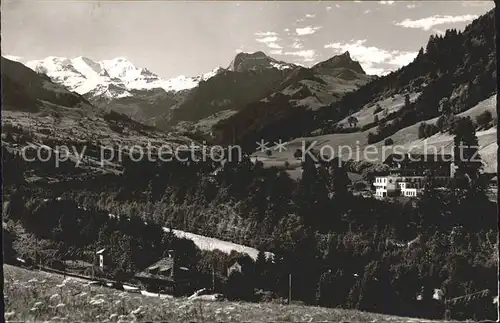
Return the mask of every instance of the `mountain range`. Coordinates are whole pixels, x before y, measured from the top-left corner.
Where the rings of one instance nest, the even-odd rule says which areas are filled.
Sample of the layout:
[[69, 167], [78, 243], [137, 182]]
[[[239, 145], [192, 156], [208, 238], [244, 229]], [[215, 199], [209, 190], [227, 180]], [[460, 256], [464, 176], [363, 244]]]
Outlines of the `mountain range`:
[[41, 60], [28, 61], [26, 65], [38, 73], [47, 74], [54, 82], [62, 84], [70, 90], [89, 97], [105, 97], [109, 99], [115, 99], [133, 96], [130, 91], [139, 90], [147, 90], [162, 89], [168, 92], [176, 92], [196, 87], [201, 80], [205, 80], [215, 75], [220, 69], [219, 67], [208, 73], [193, 77], [187, 77], [183, 75], [170, 79], [165, 80], [156, 74], [145, 68], [138, 68], [124, 57], [120, 57], [109, 60], [95, 61], [85, 57], [69, 58], [51, 56]]
[[211, 133], [211, 126], [228, 117], [233, 115], [250, 103], [262, 100], [273, 100], [266, 97], [275, 93], [280, 93], [290, 97], [290, 103], [294, 106], [302, 106], [313, 109], [329, 104], [340, 97], [345, 92], [355, 89], [369, 80], [359, 63], [352, 61], [348, 52], [311, 67], [307, 68], [277, 60], [260, 51], [253, 53], [238, 53], [226, 68], [217, 67], [213, 71], [194, 77], [181, 76], [166, 80], [145, 68], [138, 68], [124, 57], [109, 60], [95, 61], [85, 57], [68, 58], [58, 57], [50, 57], [40, 60], [28, 61], [26, 65], [38, 73], [47, 75], [52, 81], [80, 94], [93, 104], [106, 110], [112, 110], [126, 114], [140, 122], [156, 126], [165, 130], [175, 130], [183, 132], [198, 132], [206, 136]]
[[[2, 136], [2, 145], [17, 152], [21, 147], [19, 142], [40, 147], [45, 145], [54, 149], [57, 145], [74, 146], [86, 145], [86, 159], [80, 163], [83, 167], [92, 172], [101, 173], [100, 164], [100, 146], [113, 147], [118, 144], [127, 147], [150, 144], [154, 147], [167, 144], [174, 148], [180, 145], [188, 145], [193, 141], [189, 138], [173, 134], [168, 134], [153, 127], [139, 123], [125, 115], [112, 111], [106, 111], [94, 105], [83, 96], [53, 81], [45, 74], [37, 73], [20, 63], [1, 57], [1, 63], [2, 73], [1, 77], [2, 85], [2, 134], [9, 133], [9, 136]], [[119, 163], [110, 163], [108, 170], [115, 171], [120, 169]], [[65, 176], [56, 172], [54, 176]]]

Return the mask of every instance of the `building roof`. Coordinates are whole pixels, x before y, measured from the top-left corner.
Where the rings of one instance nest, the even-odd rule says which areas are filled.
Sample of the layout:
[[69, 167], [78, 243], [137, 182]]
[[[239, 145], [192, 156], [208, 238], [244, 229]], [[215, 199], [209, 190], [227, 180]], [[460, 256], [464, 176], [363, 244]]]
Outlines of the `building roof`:
[[[175, 263], [173, 258], [169, 257], [165, 257], [167, 258], [163, 258], [135, 275], [135, 277], [142, 278], [159, 279], [157, 280], [173, 281], [176, 279], [171, 276], [171, 271], [174, 267]], [[189, 268], [183, 267], [176, 267], [176, 271], [189, 272]]]
[[453, 160], [453, 156], [449, 154], [438, 153], [434, 154], [418, 154], [414, 153], [396, 154], [393, 153], [388, 156], [384, 162], [384, 164], [389, 164], [393, 162], [430, 162], [451, 163]]
[[135, 276], [138, 277], [152, 278], [164, 280], [172, 280], [169, 273], [169, 275], [161, 274], [171, 270], [174, 266], [174, 260], [168, 257], [162, 259], [148, 267], [144, 270], [136, 274]]
[[242, 267], [247, 267], [245, 266], [253, 265], [253, 260], [247, 255], [240, 255], [231, 259], [229, 263], [231, 265], [228, 267], [231, 267], [235, 265], [237, 263]]

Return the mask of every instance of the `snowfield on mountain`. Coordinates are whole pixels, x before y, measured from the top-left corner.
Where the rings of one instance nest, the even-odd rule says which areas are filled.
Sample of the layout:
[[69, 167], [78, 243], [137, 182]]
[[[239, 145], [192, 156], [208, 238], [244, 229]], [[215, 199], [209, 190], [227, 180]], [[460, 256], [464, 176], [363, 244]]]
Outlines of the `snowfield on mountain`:
[[120, 57], [108, 60], [94, 61], [85, 57], [69, 58], [51, 56], [41, 60], [28, 61], [25, 65], [37, 72], [45, 74], [51, 78], [54, 82], [62, 84], [71, 90], [83, 95], [91, 92], [93, 96], [104, 95], [109, 98], [120, 98], [134, 95], [129, 90], [141, 90], [162, 89], [166, 91], [179, 91], [193, 88], [197, 86], [200, 81], [209, 79], [218, 73], [222, 68], [216, 68], [209, 72], [198, 76], [190, 77], [182, 75], [169, 79], [164, 79], [146, 68], [139, 68], [124, 57]]

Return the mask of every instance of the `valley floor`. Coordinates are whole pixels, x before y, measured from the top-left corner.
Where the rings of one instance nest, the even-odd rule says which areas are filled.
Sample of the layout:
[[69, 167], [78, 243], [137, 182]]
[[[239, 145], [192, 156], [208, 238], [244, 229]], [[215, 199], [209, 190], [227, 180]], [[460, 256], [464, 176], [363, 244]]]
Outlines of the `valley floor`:
[[102, 287], [89, 285], [89, 282], [56, 274], [28, 270], [4, 264], [4, 294], [6, 298], [5, 317], [7, 321], [87, 321], [114, 322], [146, 321], [193, 322], [275, 322], [279, 321], [298, 322], [316, 322], [320, 321], [337, 322], [429, 322], [431, 321], [362, 312], [354, 310], [335, 309], [298, 305], [284, 305], [273, 303], [253, 303], [218, 301], [193, 301], [186, 298], [172, 299], [163, 299]]

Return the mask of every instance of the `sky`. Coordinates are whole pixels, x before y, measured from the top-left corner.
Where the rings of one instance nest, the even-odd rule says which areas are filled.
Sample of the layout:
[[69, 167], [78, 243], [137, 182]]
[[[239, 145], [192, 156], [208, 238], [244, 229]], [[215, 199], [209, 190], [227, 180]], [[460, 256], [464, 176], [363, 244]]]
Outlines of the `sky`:
[[353, 59], [358, 60], [367, 73], [381, 75], [411, 62], [420, 48], [424, 47], [431, 34], [439, 34], [450, 28], [462, 29], [474, 19], [493, 8], [494, 1], [251, 1], [192, 2], [172, 1], [37, 1], [3, 0], [2, 5], [2, 55], [24, 61], [42, 59], [49, 56], [73, 57], [84, 56], [96, 61], [124, 56], [137, 67], [144, 67], [167, 79], [180, 75], [193, 76], [210, 71], [219, 66], [226, 68], [237, 53], [261, 51], [278, 60], [309, 66], [349, 50]]

